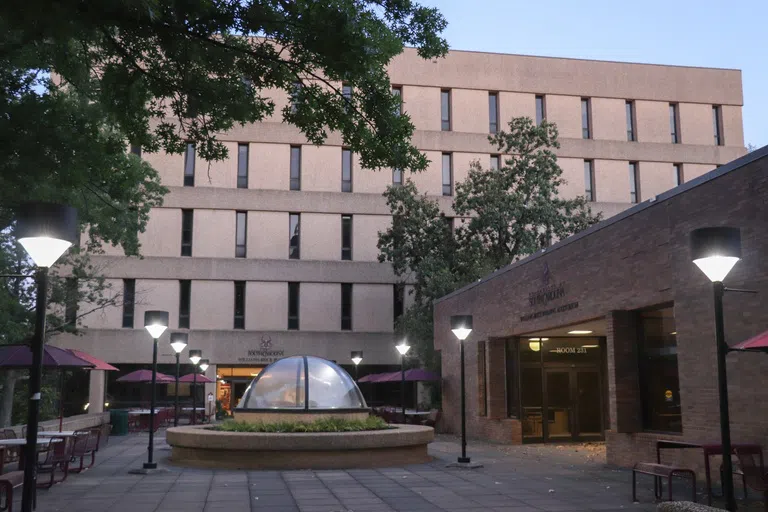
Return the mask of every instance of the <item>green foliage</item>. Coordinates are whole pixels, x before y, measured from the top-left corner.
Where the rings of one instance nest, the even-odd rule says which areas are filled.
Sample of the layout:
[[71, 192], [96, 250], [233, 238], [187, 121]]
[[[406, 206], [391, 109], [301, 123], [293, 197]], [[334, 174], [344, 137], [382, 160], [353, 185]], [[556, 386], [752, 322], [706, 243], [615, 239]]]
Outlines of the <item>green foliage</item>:
[[486, 168], [478, 162], [473, 162], [465, 181], [457, 184], [452, 209], [456, 217], [452, 233], [437, 202], [420, 193], [410, 179], [401, 187], [390, 187], [384, 194], [393, 217], [392, 227], [379, 235], [379, 261], [391, 263], [396, 274], [406, 282], [413, 281], [414, 303], [398, 321], [397, 332], [408, 338], [421, 362], [431, 369], [439, 369], [439, 359], [433, 348], [433, 301], [498, 269], [548, 246], [551, 240], [565, 238], [586, 228], [600, 220], [600, 215], [593, 215], [585, 198], [563, 199], [558, 196], [558, 189], [565, 183], [553, 149], [559, 147], [556, 125], [544, 121], [538, 127], [528, 117], [512, 118], [507, 129], [488, 138], [494, 150], [505, 155], [503, 165], [497, 171]]
[[325, 418], [306, 423], [300, 422], [256, 423], [238, 422], [231, 419], [211, 428], [215, 430], [229, 432], [294, 433], [351, 432], [377, 430], [382, 430], [391, 428], [382, 418], [375, 416], [370, 416], [364, 420], [354, 420], [338, 418]]

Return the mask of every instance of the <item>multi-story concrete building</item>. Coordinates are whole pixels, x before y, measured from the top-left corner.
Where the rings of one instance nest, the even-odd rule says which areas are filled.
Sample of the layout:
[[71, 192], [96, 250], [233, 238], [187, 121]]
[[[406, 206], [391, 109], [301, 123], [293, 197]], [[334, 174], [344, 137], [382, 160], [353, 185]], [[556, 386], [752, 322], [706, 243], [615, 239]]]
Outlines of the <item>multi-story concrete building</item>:
[[[594, 202], [593, 209], [608, 217], [698, 176], [743, 154], [741, 75], [739, 71], [563, 59], [455, 51], [439, 61], [423, 61], [409, 48], [390, 65], [390, 79], [416, 129], [413, 142], [431, 161], [428, 171], [405, 177], [398, 171], [366, 171], [333, 133], [322, 147], [310, 145], [295, 127], [281, 122], [280, 110], [289, 100], [283, 92], [274, 92], [275, 115], [263, 122], [235, 129], [221, 137], [229, 149], [230, 159], [210, 164], [197, 158], [191, 145], [185, 155], [145, 154], [141, 156], [159, 171], [163, 184], [171, 188], [163, 206], [153, 211], [146, 232], [141, 235], [143, 259], [128, 258], [111, 248], [100, 260], [115, 292], [135, 296], [135, 303], [85, 318], [85, 335], [59, 341], [124, 367], [151, 362], [151, 341], [141, 326], [145, 309], [169, 310], [170, 330], [190, 329], [190, 348], [199, 348], [212, 363], [208, 376], [219, 375], [227, 384], [217, 386], [217, 395], [238, 398], [254, 373], [281, 355], [314, 354], [347, 364], [352, 350], [364, 351], [364, 364], [387, 365], [399, 362], [393, 339], [393, 320], [410, 301], [388, 264], [377, 263], [377, 233], [388, 227], [391, 217], [381, 193], [404, 178], [411, 178], [421, 191], [437, 198], [448, 216], [455, 184], [464, 179], [473, 160], [494, 166], [497, 158], [486, 138], [515, 115], [556, 122], [562, 147], [556, 152], [567, 183], [560, 191], [566, 198], [585, 194]], [[97, 407], [104, 378], [93, 372], [91, 405]], [[171, 363], [170, 350], [160, 350], [162, 363]]]

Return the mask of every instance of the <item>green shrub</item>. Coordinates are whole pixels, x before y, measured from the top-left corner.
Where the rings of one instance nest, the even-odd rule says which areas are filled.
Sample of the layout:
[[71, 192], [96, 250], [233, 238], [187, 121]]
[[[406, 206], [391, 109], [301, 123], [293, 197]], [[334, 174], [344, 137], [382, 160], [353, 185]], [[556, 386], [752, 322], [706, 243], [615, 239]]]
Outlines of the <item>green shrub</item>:
[[292, 433], [311, 432], [317, 433], [324, 432], [351, 432], [377, 430], [382, 430], [391, 428], [381, 417], [370, 416], [364, 420], [353, 420], [337, 418], [325, 418], [306, 423], [302, 422], [255, 423], [237, 422], [233, 420], [228, 420], [211, 428], [213, 430], [231, 432]]

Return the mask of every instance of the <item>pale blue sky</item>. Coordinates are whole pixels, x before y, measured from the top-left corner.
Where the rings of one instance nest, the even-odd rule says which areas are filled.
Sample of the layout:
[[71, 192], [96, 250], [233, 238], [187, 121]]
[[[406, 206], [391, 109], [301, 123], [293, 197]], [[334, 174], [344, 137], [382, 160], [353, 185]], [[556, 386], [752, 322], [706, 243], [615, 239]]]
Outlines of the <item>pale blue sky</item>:
[[420, 0], [421, 4], [436, 6], [448, 20], [449, 25], [444, 35], [453, 49], [548, 56], [738, 69], [742, 70], [744, 101], [743, 113], [745, 142], [762, 148], [768, 141], [768, 0], [649, 0], [628, 2], [619, 0], [553, 0], [545, 1], [493, 0]]

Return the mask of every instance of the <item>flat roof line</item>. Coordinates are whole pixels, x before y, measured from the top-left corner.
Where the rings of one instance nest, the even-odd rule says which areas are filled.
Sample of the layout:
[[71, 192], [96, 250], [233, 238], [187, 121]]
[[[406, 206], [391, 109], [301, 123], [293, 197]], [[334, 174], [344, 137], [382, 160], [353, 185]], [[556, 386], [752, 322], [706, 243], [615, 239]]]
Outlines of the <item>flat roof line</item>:
[[602, 221], [543, 250], [503, 267], [473, 283], [469, 284], [433, 301], [433, 304], [437, 304], [467, 291], [502, 275], [511, 270], [534, 261], [543, 256], [593, 234], [612, 225], [696, 187], [716, 179], [724, 175], [737, 170], [760, 159], [768, 158], [768, 145], [762, 147], [690, 181], [656, 196], [607, 219]]

